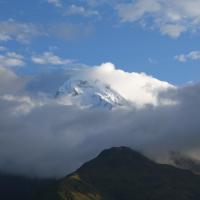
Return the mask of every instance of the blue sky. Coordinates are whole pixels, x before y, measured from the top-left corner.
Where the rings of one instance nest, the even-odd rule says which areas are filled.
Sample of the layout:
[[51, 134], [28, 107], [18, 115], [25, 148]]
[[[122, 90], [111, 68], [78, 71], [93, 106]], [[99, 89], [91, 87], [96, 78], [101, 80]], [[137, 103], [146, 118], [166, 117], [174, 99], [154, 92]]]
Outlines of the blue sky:
[[[200, 32], [198, 29], [200, 16], [200, 12], [196, 9], [200, 3], [199, 0], [168, 1], [158, 0], [120, 0], [114, 1], [110, 0], [106, 1], [86, 0], [22, 0], [17, 1], [9, 0], [0, 0], [0, 52], [3, 62], [9, 57], [8, 54], [14, 52], [18, 55], [18, 59], [23, 59], [23, 64], [16, 64], [16, 66], [21, 73], [34, 73], [52, 67], [70, 66], [75, 63], [84, 64], [91, 66], [98, 65], [104, 62], [113, 62], [117, 67], [129, 72], [144, 72], [157, 78], [174, 84], [179, 85], [192, 81], [197, 82], [200, 78], [200, 52], [199, 42]], [[44, 56], [46, 51], [46, 57], [54, 56], [64, 62], [37, 62], [33, 61], [33, 57], [40, 57], [40, 61]]]

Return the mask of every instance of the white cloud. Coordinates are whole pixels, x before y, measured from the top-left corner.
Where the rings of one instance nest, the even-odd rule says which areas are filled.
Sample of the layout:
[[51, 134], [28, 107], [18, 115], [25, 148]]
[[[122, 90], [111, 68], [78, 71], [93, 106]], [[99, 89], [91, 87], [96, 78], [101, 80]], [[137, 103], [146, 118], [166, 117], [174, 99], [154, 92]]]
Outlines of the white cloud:
[[23, 56], [14, 52], [7, 52], [6, 54], [2, 55], [0, 55], [0, 66], [5, 67], [20, 67], [25, 65], [24, 58]]
[[183, 54], [175, 56], [175, 59], [181, 62], [185, 62], [191, 60], [200, 60], [200, 51], [191, 51], [191, 52], [187, 54]]
[[104, 80], [105, 83], [109, 85], [126, 99], [131, 101], [136, 105], [139, 107], [149, 104], [154, 105], [156, 105], [160, 103], [158, 97], [160, 92], [175, 87], [166, 82], [159, 81], [159, 80], [147, 75], [143, 73], [131, 73], [122, 71], [124, 70], [116, 69], [115, 66], [111, 63], [105, 63], [101, 65], [91, 68], [80, 68], [73, 72], [73, 77], [76, 79], [87, 80], [87, 79], [95, 81], [96, 79], [99, 80]]
[[89, 9], [82, 6], [78, 6], [78, 5], [73, 4], [71, 5], [70, 5], [66, 13], [68, 14], [66, 15], [78, 15], [86, 17], [93, 16], [97, 16], [99, 15], [98, 11]]
[[62, 7], [62, 4], [60, 0], [47, 0], [48, 3], [53, 5], [57, 7]]
[[0, 21], [0, 41], [4, 41], [5, 42], [11, 40], [15, 40], [22, 43], [29, 43], [32, 38], [38, 36], [42, 34], [40, 30], [34, 25], [30, 23], [23, 23], [15, 21], [15, 20], [10, 19], [6, 21]]
[[[165, 0], [167, 1], [159, 0], [137, 0], [129, 3], [123, 3], [119, 4], [116, 8], [120, 17], [123, 22], [132, 22], [143, 21], [151, 27], [158, 28], [161, 33], [169, 36], [175, 38], [179, 37], [183, 32], [190, 31], [198, 31], [200, 23], [200, 12], [198, 8], [200, 5], [200, 0], [189, 0], [191, 1], [185, 0], [180, 1], [178, 0]], [[150, 24], [152, 20], [153, 24]]]
[[161, 32], [163, 35], [167, 35], [173, 38], [178, 38], [182, 33], [186, 31], [186, 27], [182, 25], [166, 24], [160, 27]]
[[45, 52], [41, 55], [33, 55], [32, 57], [32, 61], [37, 64], [46, 65], [50, 64], [51, 65], [66, 65], [72, 63], [72, 60], [67, 59], [63, 59], [56, 55], [55, 55], [51, 52]]
[[140, 19], [147, 13], [151, 13], [156, 12], [160, 10], [160, 6], [158, 2], [159, 1], [153, 0], [137, 0], [139, 1], [134, 1], [131, 3], [124, 3], [120, 4], [117, 6], [117, 10], [119, 15], [123, 21], [130, 21], [130, 22], [139, 20]]

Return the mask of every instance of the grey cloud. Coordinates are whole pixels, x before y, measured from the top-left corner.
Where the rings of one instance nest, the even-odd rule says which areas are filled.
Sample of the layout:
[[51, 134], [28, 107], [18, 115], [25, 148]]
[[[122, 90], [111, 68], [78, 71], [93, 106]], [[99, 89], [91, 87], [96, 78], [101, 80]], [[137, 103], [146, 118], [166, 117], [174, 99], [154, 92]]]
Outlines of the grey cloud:
[[17, 93], [21, 90], [23, 90], [23, 88], [28, 80], [28, 78], [27, 77], [19, 78], [11, 69], [4, 67], [0, 66], [0, 95], [7, 93], [9, 94], [13, 94]]
[[43, 35], [42, 31], [35, 25], [31, 23], [28, 23], [18, 22], [12, 19], [8, 19], [10, 20], [2, 21], [0, 23], [0, 41], [4, 41], [15, 40], [21, 43], [25, 43], [25, 44], [29, 43], [32, 38]]
[[[57, 72], [54, 78], [51, 73], [42, 75], [33, 79], [27, 86], [27, 91], [23, 95], [29, 95], [26, 101], [22, 95], [18, 95], [10, 94], [14, 98], [3, 98], [6, 92], [5, 88], [0, 88], [1, 93], [0, 104], [1, 113], [0, 118], [0, 171], [37, 176], [41, 176], [50, 177], [54, 176], [59, 177], [65, 175], [80, 166], [82, 163], [95, 156], [102, 150], [108, 147], [126, 145], [142, 152], [152, 158], [163, 162], [167, 160], [169, 151], [177, 151], [198, 156], [200, 141], [200, 126], [199, 122], [200, 114], [199, 110], [200, 106], [200, 84], [189, 85], [179, 88], [170, 88], [160, 93], [159, 99], [169, 99], [178, 103], [175, 104], [161, 105], [154, 106], [150, 104], [140, 108], [133, 107], [129, 110], [116, 110], [110, 111], [98, 109], [81, 109], [77, 107], [60, 105], [48, 98], [43, 101], [36, 94], [41, 91], [44, 93], [51, 93], [55, 90], [54, 84], [47, 84], [53, 82], [58, 86], [67, 76], [62, 73]], [[23, 112], [24, 103], [31, 108]], [[16, 75], [19, 80], [24, 78]], [[36, 95], [31, 96], [32, 92]]]

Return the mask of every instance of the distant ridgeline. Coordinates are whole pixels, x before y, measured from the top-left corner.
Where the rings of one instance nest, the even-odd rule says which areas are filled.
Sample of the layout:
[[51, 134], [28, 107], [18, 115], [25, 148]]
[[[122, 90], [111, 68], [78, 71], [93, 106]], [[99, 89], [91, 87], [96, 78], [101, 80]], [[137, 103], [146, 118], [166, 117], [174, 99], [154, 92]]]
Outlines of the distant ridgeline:
[[6, 176], [0, 176], [0, 191], [0, 199], [5, 200], [17, 199], [24, 200], [88, 200], [168, 200], [200, 200], [200, 176], [194, 174], [188, 170], [179, 169], [168, 165], [157, 164], [135, 151], [126, 147], [115, 147], [110, 149], [105, 150], [94, 159], [86, 163], [76, 171], [73, 173], [60, 180], [55, 181], [51, 180], [32, 180], [25, 178]]

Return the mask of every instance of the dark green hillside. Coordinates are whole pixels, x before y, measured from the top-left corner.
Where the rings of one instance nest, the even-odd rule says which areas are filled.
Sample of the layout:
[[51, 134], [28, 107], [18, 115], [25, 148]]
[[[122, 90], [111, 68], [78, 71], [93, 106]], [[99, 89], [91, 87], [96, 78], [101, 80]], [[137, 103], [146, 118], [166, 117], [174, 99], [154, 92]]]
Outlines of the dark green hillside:
[[72, 175], [68, 176], [60, 182], [57, 192], [59, 199], [64, 200], [142, 200], [196, 200], [200, 200], [200, 177], [187, 170], [182, 170], [171, 166], [156, 164], [142, 155], [126, 147], [120, 147], [118, 148], [112, 148], [104, 151], [96, 158], [86, 163], [74, 173]]
[[61, 180], [56, 181], [42, 180], [37, 180], [19, 177], [0, 175], [0, 200], [9, 200], [13, 199], [20, 200], [162, 200], [200, 200], [200, 176], [196, 175], [189, 171], [180, 169], [167, 165], [157, 164], [140, 154], [126, 147], [115, 147], [104, 151], [96, 158], [86, 163], [76, 171]]

